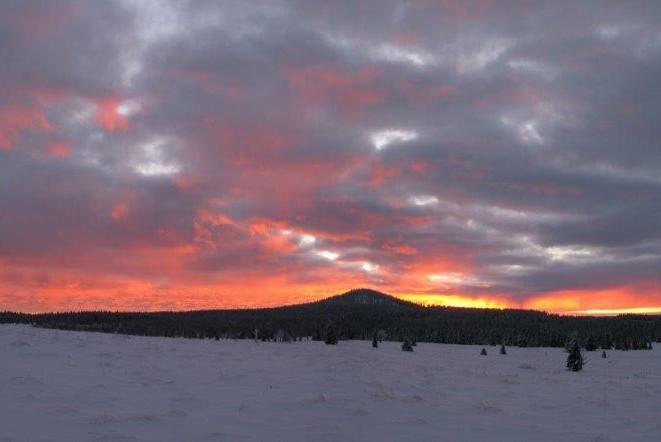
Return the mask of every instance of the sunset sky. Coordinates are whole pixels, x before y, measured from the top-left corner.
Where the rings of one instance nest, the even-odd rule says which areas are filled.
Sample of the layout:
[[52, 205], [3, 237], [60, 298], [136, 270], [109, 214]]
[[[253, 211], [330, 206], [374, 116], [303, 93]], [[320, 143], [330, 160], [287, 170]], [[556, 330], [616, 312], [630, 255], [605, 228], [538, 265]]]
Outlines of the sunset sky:
[[481, 307], [521, 307], [563, 312], [661, 311], [661, 2], [653, 1], [348, 1], [41, 1], [3, 0], [0, 13], [0, 310], [37, 311], [90, 309], [147, 310], [271, 306], [313, 300], [357, 287], [369, 287], [418, 302]]

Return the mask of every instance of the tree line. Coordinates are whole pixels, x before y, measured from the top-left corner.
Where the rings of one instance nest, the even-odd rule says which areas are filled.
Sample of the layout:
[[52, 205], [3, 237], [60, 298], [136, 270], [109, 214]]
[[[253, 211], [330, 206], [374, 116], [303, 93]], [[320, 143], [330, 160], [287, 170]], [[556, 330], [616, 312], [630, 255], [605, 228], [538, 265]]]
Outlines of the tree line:
[[46, 328], [153, 336], [211, 339], [257, 339], [267, 341], [287, 341], [303, 339], [324, 340], [328, 324], [332, 322], [337, 340], [373, 340], [375, 333], [379, 333], [381, 340], [423, 342], [478, 345], [498, 345], [528, 347], [565, 347], [570, 336], [577, 335], [582, 346], [606, 349], [642, 350], [651, 348], [651, 343], [661, 341], [661, 315], [622, 315], [611, 317], [585, 317], [563, 316], [539, 311], [504, 309], [506, 310], [426, 306], [409, 303], [371, 290], [357, 289], [332, 298], [307, 304], [271, 308], [172, 312], [119, 312], [99, 311], [32, 314], [11, 312], [0, 312], [0, 323], [24, 323]]

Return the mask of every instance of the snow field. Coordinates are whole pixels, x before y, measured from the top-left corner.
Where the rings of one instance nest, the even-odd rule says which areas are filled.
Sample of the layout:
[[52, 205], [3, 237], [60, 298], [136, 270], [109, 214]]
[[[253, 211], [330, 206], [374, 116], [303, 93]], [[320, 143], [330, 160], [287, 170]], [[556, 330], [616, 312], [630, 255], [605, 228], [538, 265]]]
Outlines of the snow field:
[[99, 440], [173, 441], [442, 441], [661, 441], [661, 351], [608, 351], [608, 359], [601, 359], [601, 351], [584, 353], [589, 361], [581, 373], [566, 372], [564, 349], [508, 347], [508, 356], [498, 354], [499, 347], [487, 347], [488, 356], [479, 356], [482, 347], [419, 343], [412, 353], [402, 352], [399, 343], [384, 342], [375, 350], [368, 341], [342, 341], [335, 347], [318, 342], [268, 343], [250, 341], [169, 339], [39, 329], [21, 325], [0, 325], [0, 441], [76, 441]]

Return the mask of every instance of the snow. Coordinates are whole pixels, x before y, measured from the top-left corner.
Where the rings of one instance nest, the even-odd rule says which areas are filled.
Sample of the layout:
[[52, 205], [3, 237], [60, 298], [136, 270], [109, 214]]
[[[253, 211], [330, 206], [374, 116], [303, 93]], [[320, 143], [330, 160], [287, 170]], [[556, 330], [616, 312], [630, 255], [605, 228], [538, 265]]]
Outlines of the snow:
[[482, 347], [418, 343], [413, 353], [402, 352], [398, 343], [384, 343], [376, 350], [367, 341], [342, 341], [336, 347], [317, 342], [275, 343], [154, 338], [39, 329], [20, 325], [0, 325], [0, 441], [72, 441], [107, 440], [170, 441], [244, 440], [269, 441], [342, 441], [346, 440], [415, 441], [646, 441], [661, 440], [661, 351], [608, 351], [608, 359], [601, 359], [601, 351], [586, 354], [590, 360], [580, 374], [564, 370], [566, 355], [562, 349], [538, 348], [509, 348], [506, 357], [498, 354], [498, 347], [487, 347], [488, 356], [479, 356]]

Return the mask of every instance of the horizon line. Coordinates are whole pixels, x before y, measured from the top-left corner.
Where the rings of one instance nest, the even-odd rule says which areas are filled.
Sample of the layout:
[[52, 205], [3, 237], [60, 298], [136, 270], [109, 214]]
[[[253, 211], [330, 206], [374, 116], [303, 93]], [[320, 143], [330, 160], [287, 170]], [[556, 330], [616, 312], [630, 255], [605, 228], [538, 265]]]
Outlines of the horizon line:
[[98, 312], [115, 313], [157, 313], [161, 312], [178, 313], [213, 311], [252, 310], [284, 308], [311, 304], [344, 295], [357, 290], [368, 290], [426, 308], [438, 307], [443, 308], [460, 308], [474, 310], [508, 310], [531, 311], [564, 316], [612, 317], [620, 315], [633, 314], [656, 316], [661, 314], [661, 306], [656, 307], [606, 308], [601, 308], [570, 310], [551, 310], [531, 308], [522, 306], [504, 306], [476, 303], [471, 305], [461, 304], [461, 301], [456, 303], [435, 303], [409, 299], [426, 295], [424, 294], [407, 294], [393, 295], [380, 290], [364, 287], [359, 287], [346, 290], [340, 293], [309, 301], [296, 303], [267, 306], [245, 306], [223, 307], [188, 309], [131, 310], [98, 310], [86, 309], [76, 310], [72, 309], [68, 310], [33, 311], [33, 312], [6, 310], [0, 311], [0, 313], [6, 313], [30, 315]]

